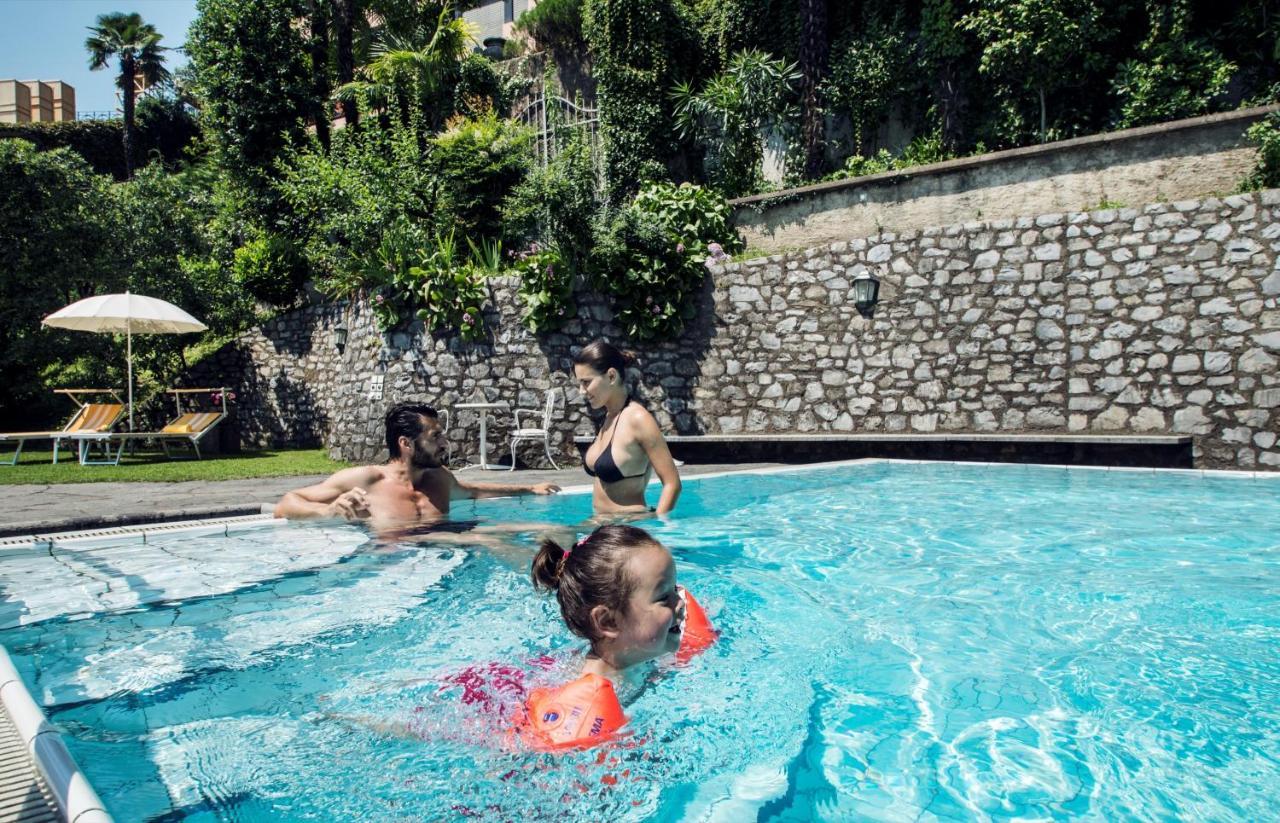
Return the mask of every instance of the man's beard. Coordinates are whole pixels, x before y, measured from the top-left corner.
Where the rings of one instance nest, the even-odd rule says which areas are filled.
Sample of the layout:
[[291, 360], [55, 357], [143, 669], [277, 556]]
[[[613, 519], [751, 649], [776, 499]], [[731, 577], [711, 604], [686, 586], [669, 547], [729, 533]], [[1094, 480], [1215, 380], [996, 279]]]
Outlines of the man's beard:
[[438, 457], [427, 453], [423, 451], [415, 451], [411, 458], [411, 464], [414, 468], [425, 469], [432, 469], [440, 467], [442, 465]]

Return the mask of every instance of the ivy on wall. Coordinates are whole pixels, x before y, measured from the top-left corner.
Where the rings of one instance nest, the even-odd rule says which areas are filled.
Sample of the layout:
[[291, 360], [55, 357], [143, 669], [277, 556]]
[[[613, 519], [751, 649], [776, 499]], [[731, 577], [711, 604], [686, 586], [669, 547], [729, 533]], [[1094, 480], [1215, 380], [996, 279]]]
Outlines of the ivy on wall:
[[668, 91], [683, 77], [681, 54], [692, 54], [693, 48], [682, 48], [687, 28], [676, 6], [668, 0], [587, 0], [584, 9], [584, 30], [593, 57], [604, 146], [606, 191], [610, 202], [619, 203], [642, 182], [666, 177], [666, 162], [675, 150], [671, 126], [672, 114]]

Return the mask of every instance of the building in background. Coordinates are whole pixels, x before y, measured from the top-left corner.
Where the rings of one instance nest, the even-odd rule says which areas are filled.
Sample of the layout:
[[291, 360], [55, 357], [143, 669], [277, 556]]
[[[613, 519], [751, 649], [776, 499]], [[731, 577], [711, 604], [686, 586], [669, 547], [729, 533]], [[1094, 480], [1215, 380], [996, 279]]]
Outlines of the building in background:
[[75, 91], [73, 87], [61, 81], [17, 80], [0, 80], [0, 123], [53, 122], [74, 121], [76, 117]]
[[501, 40], [511, 39], [514, 32], [514, 24], [520, 15], [537, 4], [537, 0], [484, 0], [460, 15], [477, 28], [476, 36], [478, 41], [487, 47], [496, 48], [496, 53], [489, 56], [501, 58]]

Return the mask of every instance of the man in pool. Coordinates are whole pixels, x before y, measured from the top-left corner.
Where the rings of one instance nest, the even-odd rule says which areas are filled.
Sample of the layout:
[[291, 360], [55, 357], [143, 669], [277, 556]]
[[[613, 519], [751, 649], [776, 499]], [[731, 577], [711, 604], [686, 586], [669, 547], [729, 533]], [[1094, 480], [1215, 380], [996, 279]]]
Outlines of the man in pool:
[[560, 490], [558, 486], [548, 483], [530, 485], [468, 482], [457, 479], [441, 462], [446, 445], [445, 435], [435, 409], [423, 404], [401, 403], [390, 409], [385, 416], [386, 438], [391, 460], [382, 465], [356, 467], [338, 471], [323, 482], [286, 493], [273, 511], [276, 517], [293, 519], [316, 518], [338, 518], [366, 521], [378, 532], [442, 525], [448, 518], [451, 500], [526, 494], [552, 495]]

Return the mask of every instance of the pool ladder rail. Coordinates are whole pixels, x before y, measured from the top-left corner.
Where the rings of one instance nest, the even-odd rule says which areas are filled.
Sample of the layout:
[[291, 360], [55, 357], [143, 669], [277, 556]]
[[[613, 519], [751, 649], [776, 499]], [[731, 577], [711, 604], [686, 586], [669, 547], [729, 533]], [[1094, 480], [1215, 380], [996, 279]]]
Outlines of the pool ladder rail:
[[0, 645], [0, 822], [43, 823], [57, 821], [72, 823], [114, 823], [112, 818], [66, 748], [57, 730], [48, 721], [32, 697], [4, 647]]

